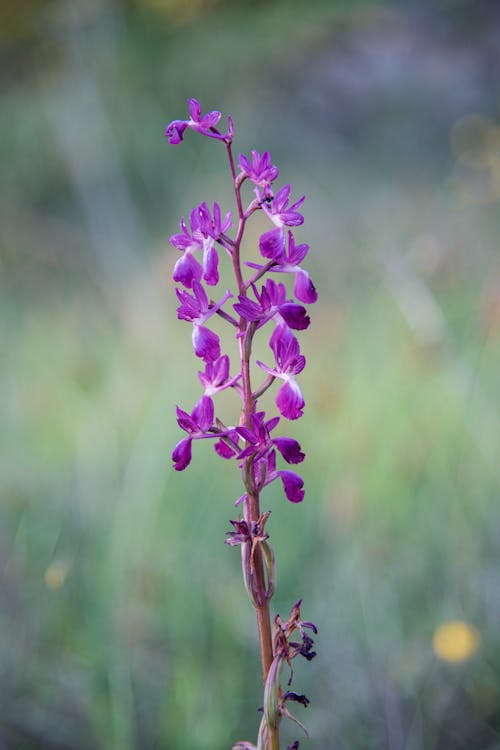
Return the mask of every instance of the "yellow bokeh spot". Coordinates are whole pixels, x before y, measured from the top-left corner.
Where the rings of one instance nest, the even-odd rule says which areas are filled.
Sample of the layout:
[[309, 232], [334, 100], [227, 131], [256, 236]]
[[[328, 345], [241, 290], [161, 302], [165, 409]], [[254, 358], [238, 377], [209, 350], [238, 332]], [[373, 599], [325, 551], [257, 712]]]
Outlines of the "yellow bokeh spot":
[[480, 635], [478, 630], [464, 622], [460, 621], [449, 621], [437, 628], [433, 636], [433, 648], [436, 655], [442, 660], [453, 663], [459, 663], [464, 661], [471, 657], [478, 649], [480, 641]]
[[44, 580], [47, 587], [53, 590], [60, 589], [64, 585], [67, 572], [66, 566], [59, 562], [54, 562], [49, 565], [44, 574]]

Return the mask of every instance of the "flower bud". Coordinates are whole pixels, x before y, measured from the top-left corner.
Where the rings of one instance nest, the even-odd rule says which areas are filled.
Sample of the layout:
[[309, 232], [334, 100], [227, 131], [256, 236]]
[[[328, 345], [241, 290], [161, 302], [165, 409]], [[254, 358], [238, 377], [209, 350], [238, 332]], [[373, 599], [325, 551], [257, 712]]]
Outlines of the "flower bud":
[[272, 598], [274, 592], [276, 576], [276, 569], [274, 552], [270, 546], [266, 541], [261, 542], [261, 547], [266, 568], [268, 582], [266, 592], [266, 599], [269, 600]]
[[280, 714], [279, 708], [280, 686], [280, 681], [281, 673], [283, 668], [284, 660], [282, 656], [278, 655], [274, 659], [269, 670], [265, 684], [264, 695], [264, 716], [268, 725], [275, 729], [278, 725]]
[[245, 588], [252, 604], [256, 609], [259, 605], [254, 590], [254, 576], [252, 571], [251, 548], [251, 543], [247, 541], [241, 544], [241, 550], [242, 570]]

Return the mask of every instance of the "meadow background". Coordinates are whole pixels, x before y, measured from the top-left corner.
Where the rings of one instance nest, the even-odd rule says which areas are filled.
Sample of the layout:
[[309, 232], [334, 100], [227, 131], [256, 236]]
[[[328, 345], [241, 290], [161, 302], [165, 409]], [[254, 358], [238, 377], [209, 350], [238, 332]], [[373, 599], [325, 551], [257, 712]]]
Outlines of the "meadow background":
[[179, 438], [173, 406], [191, 407], [200, 393], [188, 326], [177, 321], [171, 272], [177, 256], [167, 239], [195, 203], [215, 198], [232, 209], [224, 152], [216, 143], [191, 135], [180, 148], [169, 147], [162, 133], [168, 120], [184, 116], [189, 95], [235, 118], [238, 151], [269, 148], [283, 180], [308, 195], [300, 238], [311, 243], [308, 265], [320, 295], [303, 345], [309, 364], [301, 380], [307, 404], [304, 420], [289, 429], [307, 452], [305, 503], [291, 507], [277, 487], [268, 488], [262, 505], [273, 510], [269, 526], [279, 566], [275, 610], [285, 614], [301, 595], [304, 615], [319, 624], [318, 659], [297, 668], [296, 688], [309, 694], [311, 707], [297, 710], [312, 734], [300, 747], [321, 750], [498, 750], [500, 746], [500, 390], [500, 211], [500, 10], [497, 2], [262, 1], [125, 0], [3, 0], [0, 23], [0, 707], [0, 750], [221, 750], [239, 739], [255, 740], [261, 694], [255, 620], [242, 585], [238, 553], [222, 543], [241, 487], [235, 466], [219, 462], [208, 445], [197, 445], [192, 466], [180, 476], [171, 471], [170, 451]]

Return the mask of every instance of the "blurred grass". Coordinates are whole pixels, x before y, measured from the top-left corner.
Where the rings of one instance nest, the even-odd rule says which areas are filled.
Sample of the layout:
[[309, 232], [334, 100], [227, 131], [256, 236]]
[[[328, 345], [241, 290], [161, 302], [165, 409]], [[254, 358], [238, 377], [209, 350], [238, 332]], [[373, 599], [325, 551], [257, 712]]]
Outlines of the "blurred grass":
[[[242, 586], [238, 554], [222, 544], [241, 486], [235, 467], [219, 461], [207, 445], [195, 445], [193, 465], [179, 476], [170, 469], [170, 452], [178, 437], [173, 405], [191, 408], [199, 392], [187, 328], [176, 320], [171, 270], [176, 256], [165, 245], [181, 214], [210, 194], [229, 201], [220, 154], [215, 146], [192, 138], [176, 151], [161, 141], [167, 119], [181, 115], [188, 95], [235, 114], [241, 150], [269, 145], [285, 180], [308, 194], [303, 240], [311, 241], [310, 268], [320, 293], [310, 332], [302, 338], [309, 365], [302, 378], [307, 407], [305, 419], [289, 428], [307, 452], [305, 503], [292, 508], [274, 486], [263, 497], [279, 568], [275, 610], [285, 614], [300, 595], [304, 613], [319, 625], [318, 659], [297, 669], [296, 687], [311, 698], [311, 708], [300, 715], [312, 732], [308, 748], [497, 749], [500, 729], [498, 528], [499, 440], [498, 210], [493, 168], [463, 166], [460, 152], [443, 145], [460, 115], [453, 112], [425, 160], [412, 151], [411, 129], [381, 106], [381, 119], [365, 122], [347, 96], [327, 104], [329, 66], [341, 68], [343, 51], [392, 32], [399, 40], [401, 17], [372, 4], [284, 4], [226, 6], [176, 26], [169, 17], [97, 4], [85, 13], [50, 15], [50, 34], [32, 53], [43, 65], [4, 93], [0, 131], [1, 178], [7, 197], [0, 210], [0, 332], [1, 336], [0, 467], [0, 748], [210, 750], [255, 737], [260, 691], [254, 617]], [[478, 629], [479, 647], [464, 663], [446, 663], [432, 651], [436, 628], [456, 619]], [[394, 122], [407, 134], [408, 154], [389, 139], [379, 147], [384, 121]], [[354, 136], [350, 139], [336, 113], [350, 109]], [[417, 24], [416, 18], [404, 32], [418, 46]], [[495, 133], [495, 116], [488, 111], [488, 133]], [[433, 118], [424, 107], [421, 124]]]

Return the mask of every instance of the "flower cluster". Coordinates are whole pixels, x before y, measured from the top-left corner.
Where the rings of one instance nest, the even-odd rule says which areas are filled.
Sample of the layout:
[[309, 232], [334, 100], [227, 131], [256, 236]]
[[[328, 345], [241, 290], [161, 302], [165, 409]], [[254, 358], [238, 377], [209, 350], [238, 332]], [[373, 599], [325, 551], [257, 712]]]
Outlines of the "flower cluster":
[[[194, 353], [205, 363], [205, 371], [198, 374], [205, 392], [189, 414], [177, 408], [177, 423], [189, 435], [176, 445], [172, 455], [175, 470], [184, 470], [191, 462], [193, 441], [214, 438], [216, 454], [226, 459], [235, 458], [242, 470], [247, 491], [237, 502], [244, 502], [249, 492], [258, 492], [277, 478], [282, 480], [286, 496], [292, 503], [300, 502], [304, 497], [303, 482], [296, 472], [276, 468], [276, 451], [288, 464], [297, 464], [305, 458], [296, 440], [284, 437], [270, 438], [270, 432], [278, 426], [279, 416], [266, 420], [265, 412], [258, 410], [258, 399], [276, 379], [282, 383], [276, 394], [276, 405], [281, 416], [289, 421], [302, 417], [305, 403], [297, 378], [306, 365], [295, 332], [305, 330], [311, 322], [304, 305], [316, 302], [317, 294], [307, 272], [301, 265], [309, 249], [308, 244], [296, 244], [291, 227], [302, 225], [304, 220], [299, 210], [306, 196], [290, 204], [291, 185], [284, 185], [274, 193], [273, 184], [280, 174], [267, 151], [261, 154], [253, 149], [250, 158], [240, 153], [238, 161], [239, 173], [232, 162], [239, 217], [235, 236], [228, 235], [233, 225], [231, 212], [222, 214], [220, 204], [214, 201], [212, 210], [204, 201], [191, 211], [188, 223], [183, 217], [180, 222], [180, 232], [171, 236], [170, 243], [182, 254], [174, 265], [173, 279], [180, 285], [176, 290], [179, 303], [177, 318], [191, 323]], [[222, 115], [215, 111], [202, 115], [201, 105], [193, 98], [189, 102], [189, 119], [172, 121], [165, 131], [171, 145], [180, 144], [188, 128], [231, 146], [234, 129], [230, 117], [226, 134], [216, 129]], [[247, 219], [258, 210], [263, 211], [275, 227], [260, 236], [259, 249], [264, 263], [246, 262], [255, 273], [247, 280], [243, 279], [240, 257], [240, 245]], [[269, 345], [274, 362], [256, 362], [267, 377], [259, 387], [251, 390], [244, 372], [254, 335], [263, 328], [271, 326]], [[215, 419], [212, 397], [229, 387], [237, 392], [247, 409], [242, 424], [227, 427]], [[240, 372], [230, 377], [229, 355], [221, 353], [220, 337], [209, 327], [210, 319], [217, 314], [232, 327], [240, 347]], [[236, 272], [236, 294], [227, 289], [216, 301], [209, 299], [205, 286], [217, 287], [219, 280], [219, 250], [228, 255]], [[258, 280], [271, 273], [294, 274], [293, 297], [288, 294], [285, 284], [268, 277], [259, 288]], [[241, 200], [241, 187], [246, 180], [253, 184], [256, 197], [244, 210]]]
[[[270, 512], [260, 512], [260, 492], [278, 478], [290, 503], [300, 503], [304, 497], [304, 481], [298, 473], [277, 463], [277, 459], [295, 467], [305, 456], [297, 440], [274, 432], [282, 420], [295, 421], [303, 416], [305, 403], [297, 378], [306, 365], [297, 336], [311, 325], [306, 306], [316, 302], [317, 292], [303, 263], [310, 246], [296, 243], [293, 229], [305, 223], [301, 210], [306, 196], [293, 200], [291, 184], [275, 189], [274, 184], [280, 175], [268, 152], [251, 151], [251, 158], [241, 153], [236, 163], [232, 151], [234, 128], [230, 116], [226, 133], [218, 129], [222, 114], [216, 110], [204, 114], [197, 100], [189, 99], [189, 118], [171, 122], [165, 131], [170, 144], [180, 145], [189, 129], [222, 143], [227, 151], [237, 211], [235, 222], [231, 211], [224, 213], [217, 201], [211, 206], [204, 200], [191, 211], [188, 221], [180, 219], [180, 232], [170, 236], [170, 243], [180, 253], [173, 270], [178, 302], [177, 317], [191, 324], [193, 350], [204, 366], [198, 373], [203, 392], [190, 413], [177, 406], [177, 423], [187, 435], [177, 443], [172, 454], [174, 468], [180, 472], [191, 464], [193, 441], [212, 439], [217, 456], [236, 462], [241, 472], [245, 492], [236, 501], [244, 516], [231, 522], [233, 530], [227, 533], [226, 543], [241, 548], [244, 583], [258, 615], [265, 693], [265, 703], [258, 748], [277, 747], [278, 724], [282, 716], [293, 718], [284, 704], [292, 700], [306, 706], [309, 701], [302, 695], [280, 689], [279, 678], [284, 665], [300, 654], [309, 660], [314, 656], [311, 637], [304, 630], [316, 627], [300, 620], [300, 601], [285, 624], [277, 615], [272, 633], [268, 604], [274, 589], [274, 557], [265, 528]], [[248, 220], [260, 210], [273, 226], [259, 237], [259, 262], [241, 260], [242, 244]], [[226, 425], [215, 416], [214, 396], [230, 388], [242, 402], [238, 424]], [[235, 372], [218, 334], [211, 327], [216, 316], [230, 327], [240, 353]], [[253, 339], [267, 334], [270, 354], [255, 362], [263, 380], [257, 385], [251, 383], [251, 361]], [[218, 288], [220, 251], [234, 270], [234, 289], [215, 291], [213, 300], [207, 287]], [[278, 386], [275, 397], [278, 414], [268, 416], [261, 406], [260, 398], [275, 382]], [[283, 282], [272, 279], [271, 274], [292, 274], [293, 292]], [[246, 206], [241, 188], [250, 182], [253, 195]], [[235, 748], [254, 748], [250, 743], [238, 743]], [[294, 632], [300, 633], [300, 643], [290, 640]], [[296, 741], [288, 749], [299, 748]]]

